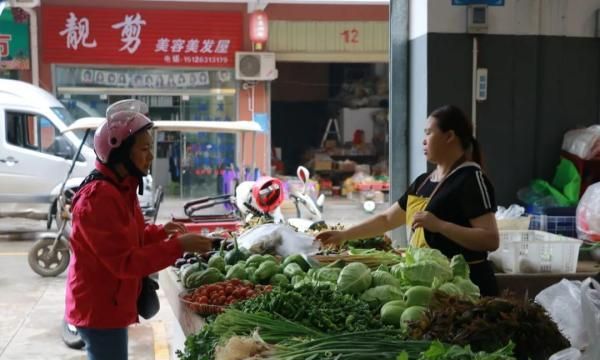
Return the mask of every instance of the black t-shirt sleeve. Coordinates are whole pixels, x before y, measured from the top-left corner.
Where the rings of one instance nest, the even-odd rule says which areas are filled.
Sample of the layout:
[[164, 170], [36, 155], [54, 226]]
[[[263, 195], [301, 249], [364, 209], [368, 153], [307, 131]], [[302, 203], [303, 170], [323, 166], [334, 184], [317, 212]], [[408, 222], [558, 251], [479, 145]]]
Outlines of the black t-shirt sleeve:
[[425, 174], [420, 175], [409, 187], [407, 191], [402, 195], [398, 201], [397, 201], [400, 207], [405, 211], [406, 211], [408, 198], [409, 195], [414, 195], [416, 192], [418, 188], [427, 177], [429, 175], [425, 173]]
[[473, 219], [491, 212], [495, 213], [497, 208], [494, 190], [493, 186], [487, 177], [479, 170], [475, 170], [466, 174], [461, 191], [460, 198], [460, 205], [467, 219]]

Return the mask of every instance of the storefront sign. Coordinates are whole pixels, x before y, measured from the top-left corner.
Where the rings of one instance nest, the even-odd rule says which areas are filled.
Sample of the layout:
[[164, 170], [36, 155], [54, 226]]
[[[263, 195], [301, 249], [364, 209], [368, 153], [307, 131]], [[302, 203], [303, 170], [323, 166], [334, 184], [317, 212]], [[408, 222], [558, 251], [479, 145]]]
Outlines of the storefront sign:
[[[15, 18], [13, 14], [13, 9], [7, 8], [0, 14], [0, 69], [5, 70], [25, 70], [30, 68], [29, 29], [29, 23], [27, 19]], [[20, 9], [15, 9], [18, 11], [23, 11]]]
[[214, 67], [223, 68], [234, 67], [234, 54], [242, 48], [243, 27], [242, 13], [233, 12], [213, 13], [209, 12], [133, 9], [115, 9], [80, 7], [42, 6], [44, 58], [45, 62], [65, 63], [180, 66], [185, 67]]
[[349, 52], [353, 53], [366, 52], [387, 52], [389, 40], [389, 23], [385, 21], [277, 21], [269, 21], [270, 30], [268, 46], [269, 51], [280, 52], [307, 52], [312, 53], [335, 52]]

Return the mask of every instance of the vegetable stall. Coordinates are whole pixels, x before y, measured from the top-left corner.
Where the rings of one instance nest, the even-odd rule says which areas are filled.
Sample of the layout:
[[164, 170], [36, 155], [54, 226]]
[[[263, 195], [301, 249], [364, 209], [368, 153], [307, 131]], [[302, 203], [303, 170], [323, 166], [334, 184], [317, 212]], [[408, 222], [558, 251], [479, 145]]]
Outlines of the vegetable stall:
[[[239, 359], [395, 359], [443, 360], [460, 359], [500, 360], [517, 359], [546, 359], [554, 353], [568, 347], [569, 343], [541, 306], [520, 294], [489, 298], [480, 298], [479, 289], [469, 279], [469, 266], [461, 255], [449, 259], [435, 249], [410, 249], [399, 251], [380, 246], [380, 239], [366, 241], [336, 253], [301, 254], [253, 253], [250, 249], [265, 248], [241, 246], [243, 234], [233, 234], [225, 250], [224, 240], [220, 249], [207, 256], [188, 254], [176, 264], [160, 273], [160, 282], [187, 338], [184, 349], [177, 351], [180, 360]], [[499, 281], [510, 286], [520, 276], [534, 277], [540, 274], [504, 274], [511, 277]], [[585, 274], [569, 274], [576, 277], [590, 276]]]

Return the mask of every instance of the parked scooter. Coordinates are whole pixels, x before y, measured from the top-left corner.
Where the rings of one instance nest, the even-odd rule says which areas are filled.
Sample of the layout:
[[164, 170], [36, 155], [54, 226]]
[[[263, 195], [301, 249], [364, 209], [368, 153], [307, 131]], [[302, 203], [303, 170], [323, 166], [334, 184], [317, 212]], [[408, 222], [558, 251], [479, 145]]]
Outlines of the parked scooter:
[[283, 201], [283, 185], [280, 179], [269, 177], [265, 177], [261, 178], [256, 181], [249, 181], [243, 182], [236, 187], [236, 204], [246, 222], [253, 217], [262, 217], [267, 219], [276, 223], [286, 223], [294, 227], [299, 231], [303, 232], [309, 229], [316, 223], [322, 223], [322, 210], [325, 199], [323, 193], [318, 197], [316, 201], [307, 193], [307, 184], [311, 173], [304, 166], [299, 166], [297, 170], [297, 176], [303, 184], [301, 191], [292, 190], [289, 196], [296, 208], [296, 217], [292, 218], [284, 218], [280, 206]]

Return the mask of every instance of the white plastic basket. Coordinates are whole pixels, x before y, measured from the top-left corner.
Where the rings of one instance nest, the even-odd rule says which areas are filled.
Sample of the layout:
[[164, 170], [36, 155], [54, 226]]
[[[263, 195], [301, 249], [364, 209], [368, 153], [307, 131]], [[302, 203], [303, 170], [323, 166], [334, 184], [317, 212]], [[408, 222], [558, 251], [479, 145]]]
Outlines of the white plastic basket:
[[497, 267], [502, 269], [505, 273], [575, 273], [577, 265], [580, 245], [583, 241], [576, 239], [540, 231], [531, 230], [527, 231], [508, 231], [500, 231], [500, 244], [498, 250], [489, 254], [489, 258]]

